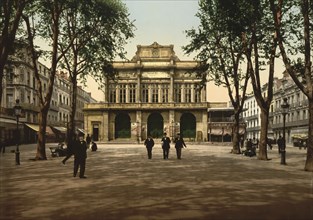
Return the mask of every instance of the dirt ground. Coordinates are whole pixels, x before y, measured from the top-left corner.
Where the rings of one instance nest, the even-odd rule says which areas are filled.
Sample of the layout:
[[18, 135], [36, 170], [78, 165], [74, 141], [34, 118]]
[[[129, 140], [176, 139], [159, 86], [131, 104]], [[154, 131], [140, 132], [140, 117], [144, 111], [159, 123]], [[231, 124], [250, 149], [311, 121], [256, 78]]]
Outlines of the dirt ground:
[[30, 159], [35, 157], [35, 145], [24, 145], [20, 147], [21, 155], [21, 165], [15, 166], [15, 154], [10, 152], [13, 148], [7, 148], [5, 154], [0, 155], [0, 219], [75, 219], [136, 220], [203, 219], [258, 219], [262, 220], [295, 219], [313, 219], [313, 173], [303, 171], [307, 151], [287, 146], [287, 165], [280, 165], [280, 156], [275, 148], [268, 151], [269, 161], [262, 161], [241, 155], [230, 154], [231, 146], [219, 146], [204, 144], [187, 144], [188, 148], [182, 151], [182, 160], [176, 160], [175, 149], [171, 148], [169, 160], [163, 160], [161, 147], [157, 143], [154, 148], [152, 160], [148, 160], [145, 147], [141, 144], [103, 144], [99, 143], [97, 152], [88, 151], [86, 173], [87, 179], [74, 178], [72, 173], [73, 167], [73, 157], [64, 166], [61, 162], [62, 157], [51, 157], [49, 148], [47, 144], [48, 161], [34, 161]]

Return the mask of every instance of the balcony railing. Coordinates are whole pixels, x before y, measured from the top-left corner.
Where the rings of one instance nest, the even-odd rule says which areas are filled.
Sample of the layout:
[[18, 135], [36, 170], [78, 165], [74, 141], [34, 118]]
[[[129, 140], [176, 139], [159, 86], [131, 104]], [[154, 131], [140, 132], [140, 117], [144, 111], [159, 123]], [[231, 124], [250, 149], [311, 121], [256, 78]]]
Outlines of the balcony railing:
[[182, 109], [188, 108], [199, 109], [207, 109], [207, 103], [203, 102], [205, 103], [96, 103], [84, 105], [89, 109], [165, 109], [169, 108]]

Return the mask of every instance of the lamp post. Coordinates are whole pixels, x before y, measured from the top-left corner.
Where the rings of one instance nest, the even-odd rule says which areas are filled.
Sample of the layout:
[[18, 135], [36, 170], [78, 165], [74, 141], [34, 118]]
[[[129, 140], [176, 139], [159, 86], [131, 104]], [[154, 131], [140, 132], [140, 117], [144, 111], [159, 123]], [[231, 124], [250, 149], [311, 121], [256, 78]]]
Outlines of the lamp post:
[[19, 140], [20, 138], [18, 125], [19, 123], [19, 117], [20, 117], [22, 112], [22, 108], [19, 103], [19, 99], [16, 99], [16, 105], [14, 107], [14, 111], [16, 118], [16, 123], [17, 121], [16, 128], [17, 135], [16, 139], [16, 143], [15, 158], [16, 165], [20, 165], [20, 159], [19, 144]]
[[286, 139], [285, 130], [286, 114], [288, 113], [289, 109], [289, 105], [287, 101], [287, 98], [284, 98], [283, 101], [284, 101], [282, 105], [281, 106], [283, 118], [283, 137], [282, 146], [280, 150], [281, 152], [281, 163], [282, 165], [286, 165]]

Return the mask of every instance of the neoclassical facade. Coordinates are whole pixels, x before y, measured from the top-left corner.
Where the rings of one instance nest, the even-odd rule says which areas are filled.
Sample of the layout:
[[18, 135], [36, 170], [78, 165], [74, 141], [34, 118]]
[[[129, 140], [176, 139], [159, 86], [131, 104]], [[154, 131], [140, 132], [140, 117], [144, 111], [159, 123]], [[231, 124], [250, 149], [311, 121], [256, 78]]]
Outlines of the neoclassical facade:
[[85, 104], [84, 111], [84, 128], [88, 133], [92, 135], [95, 141], [110, 141], [120, 139], [128, 139], [140, 142], [145, 139], [149, 134], [158, 139], [165, 131], [171, 139], [178, 133], [182, 134], [184, 138], [196, 141], [206, 141], [208, 132], [208, 108], [209, 104], [206, 99], [206, 88], [199, 86], [200, 80], [197, 75], [193, 70], [198, 63], [194, 61], [180, 61], [173, 50], [173, 45], [160, 45], [156, 42], [151, 45], [146, 46], [138, 45], [136, 54], [131, 61], [125, 62], [114, 62], [113, 66], [118, 73], [114, 80], [107, 78], [104, 84], [104, 98], [102, 102], [96, 103]]

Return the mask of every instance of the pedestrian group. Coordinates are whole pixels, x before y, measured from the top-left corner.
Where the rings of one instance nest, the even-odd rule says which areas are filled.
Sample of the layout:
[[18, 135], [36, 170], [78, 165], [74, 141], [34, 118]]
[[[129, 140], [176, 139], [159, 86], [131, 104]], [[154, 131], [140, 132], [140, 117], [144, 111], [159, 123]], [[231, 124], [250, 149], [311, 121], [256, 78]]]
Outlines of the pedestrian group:
[[[97, 145], [88, 134], [85, 142], [84, 137], [84, 133], [78, 134], [78, 139], [74, 138], [73, 140], [69, 140], [67, 147], [67, 153], [66, 157], [61, 161], [64, 165], [68, 159], [74, 155], [74, 160], [73, 177], [77, 176], [79, 169], [79, 178], [87, 178], [85, 175], [85, 171], [87, 155], [87, 149], [91, 147], [91, 151], [97, 151]], [[166, 160], [169, 158], [169, 154], [171, 141], [165, 132], [161, 140], [161, 145], [163, 152], [163, 159]], [[179, 132], [173, 142], [175, 145], [177, 159], [181, 160], [182, 148], [187, 147], [182, 137], [181, 138]], [[152, 159], [152, 150], [155, 144], [153, 139], [150, 134], [144, 142], [145, 147], [146, 146], [148, 157], [148, 159]]]

